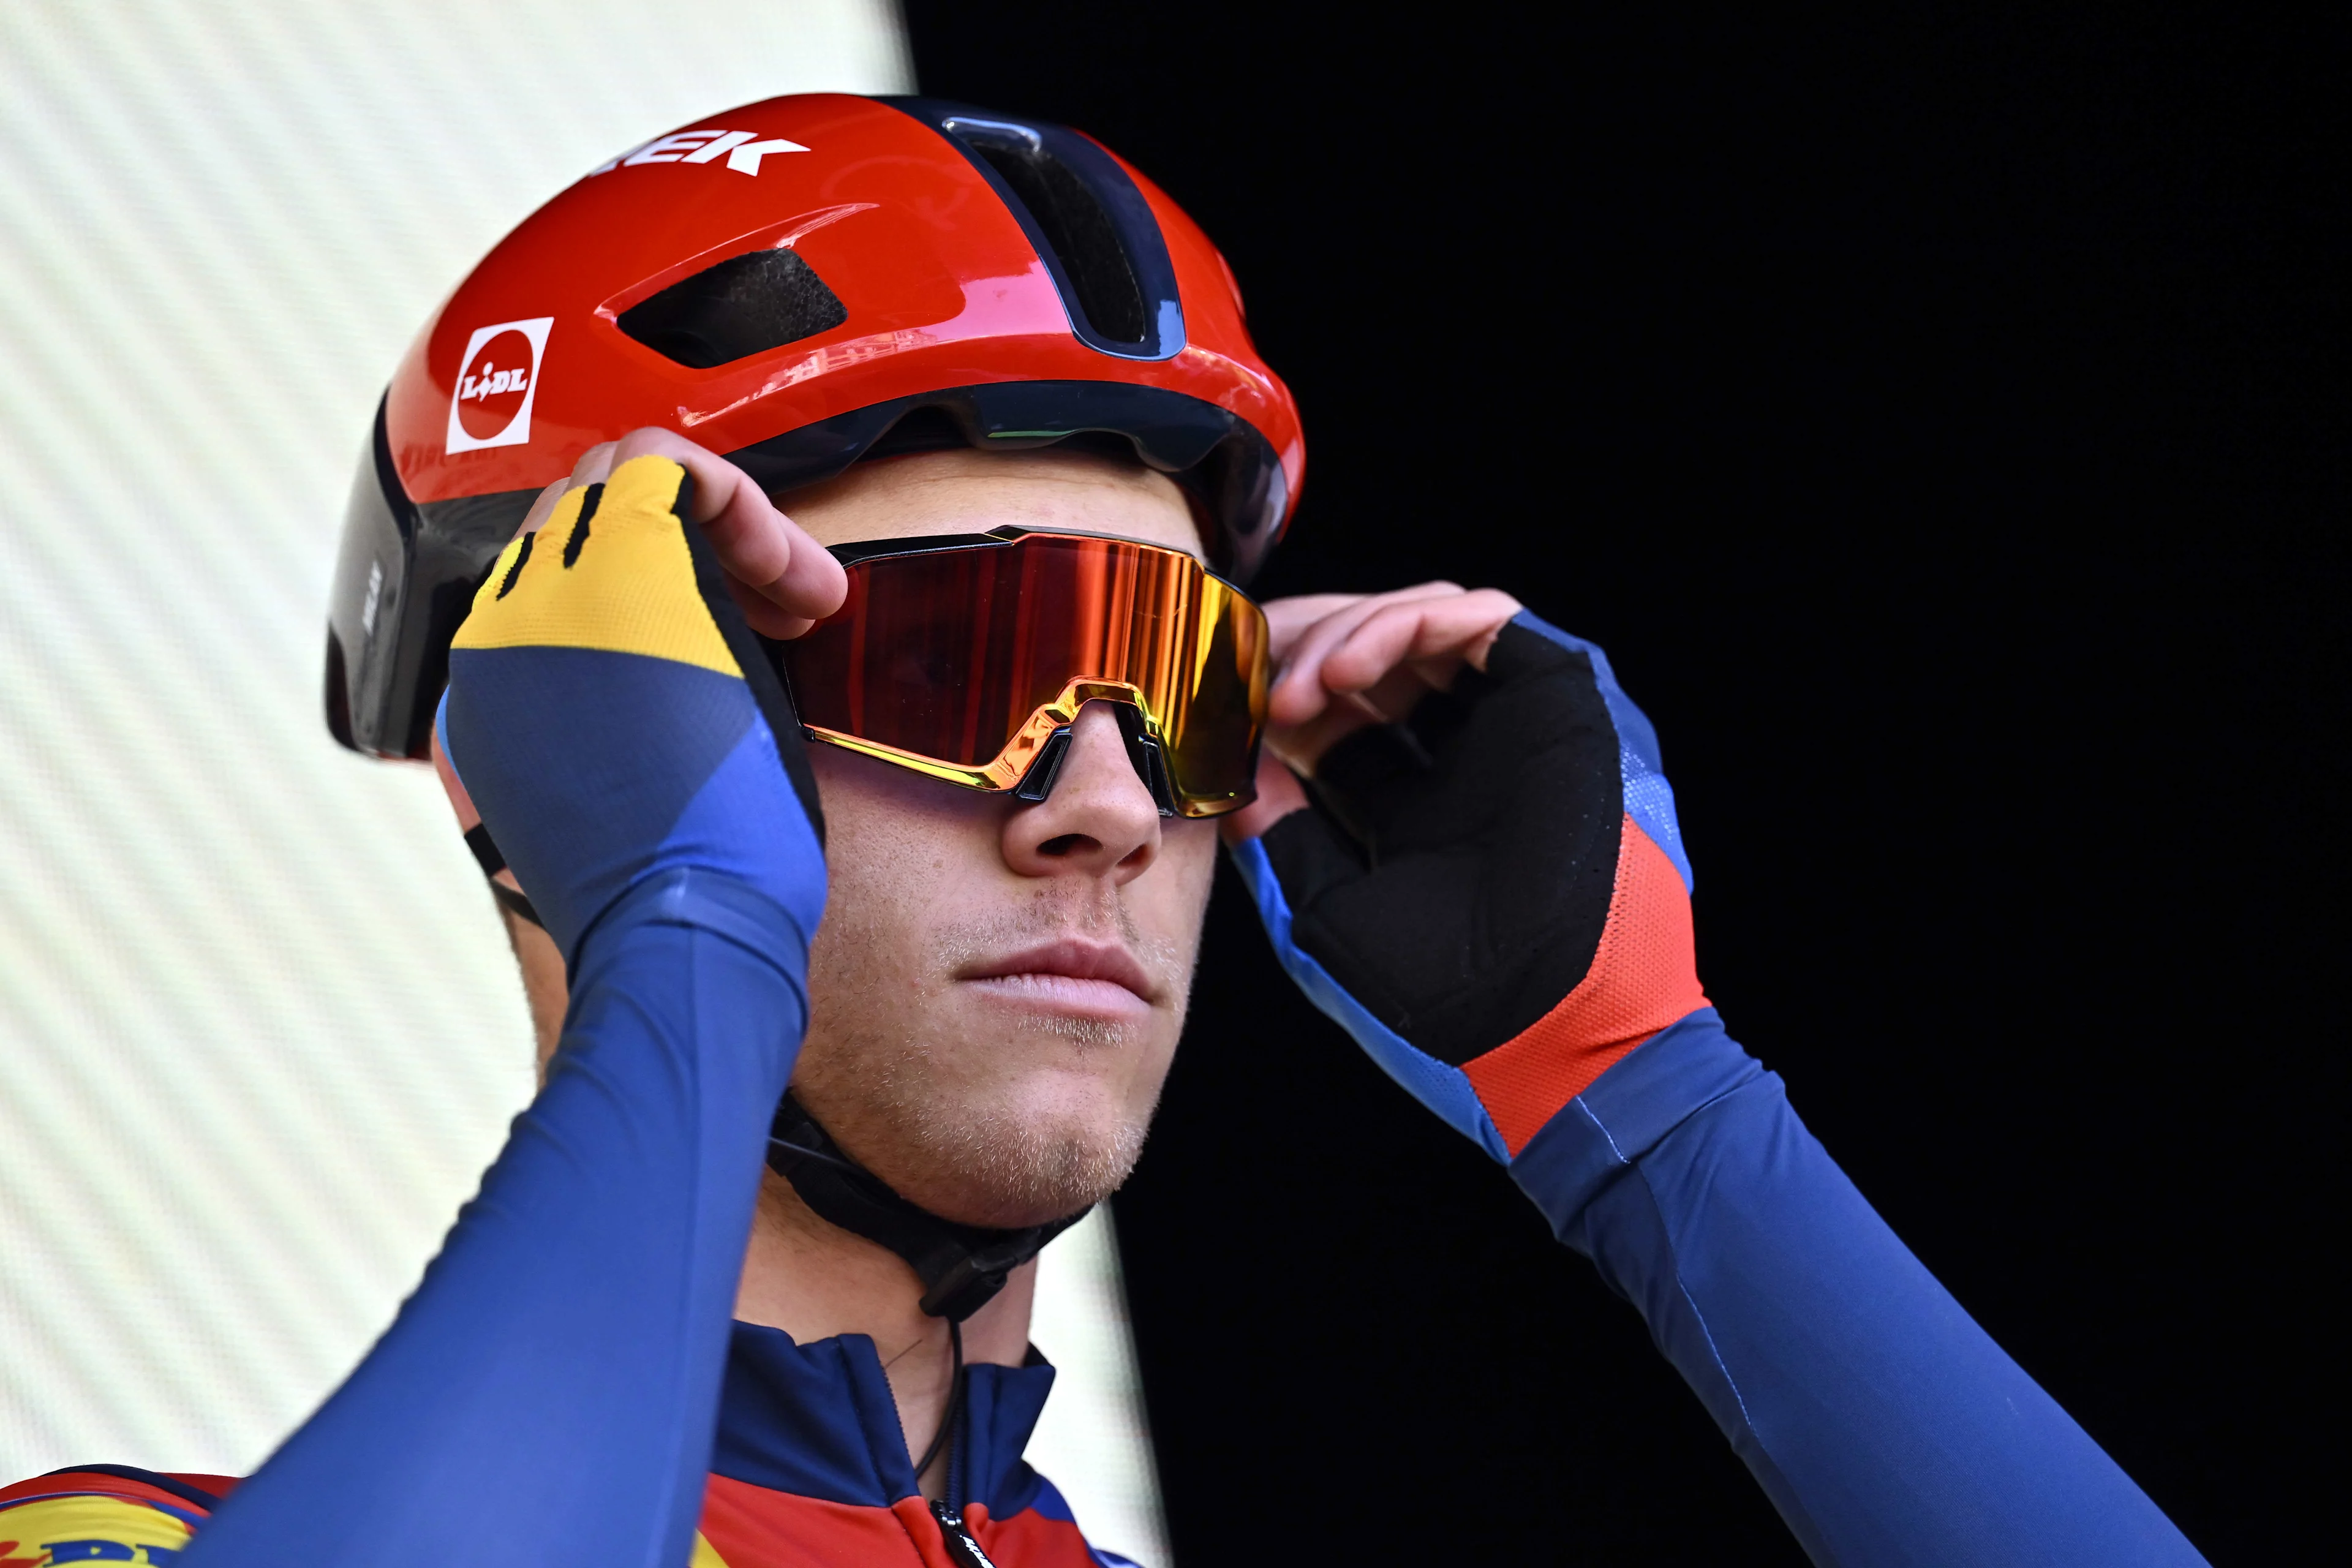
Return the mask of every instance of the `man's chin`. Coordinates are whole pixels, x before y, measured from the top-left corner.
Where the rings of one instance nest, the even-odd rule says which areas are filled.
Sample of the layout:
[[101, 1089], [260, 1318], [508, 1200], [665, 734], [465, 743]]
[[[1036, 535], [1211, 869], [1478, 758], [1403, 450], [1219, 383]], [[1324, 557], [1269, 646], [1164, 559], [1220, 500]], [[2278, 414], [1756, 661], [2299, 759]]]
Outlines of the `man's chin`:
[[1090, 1208], [1122, 1184], [1131, 1171], [1143, 1143], [1141, 1128], [1102, 1132], [1020, 1128], [1011, 1131], [971, 1126], [967, 1135], [927, 1147], [921, 1171], [899, 1187], [903, 1194], [926, 1210], [960, 1224], [1015, 1230], [1064, 1218]]
[[1108, 1106], [1059, 1104], [1047, 1107], [965, 1100], [890, 1107], [885, 1117], [860, 1118], [855, 1152], [864, 1163], [908, 1201], [947, 1220], [991, 1228], [1013, 1229], [1052, 1222], [1084, 1211], [1122, 1185], [1139, 1155], [1147, 1126]]

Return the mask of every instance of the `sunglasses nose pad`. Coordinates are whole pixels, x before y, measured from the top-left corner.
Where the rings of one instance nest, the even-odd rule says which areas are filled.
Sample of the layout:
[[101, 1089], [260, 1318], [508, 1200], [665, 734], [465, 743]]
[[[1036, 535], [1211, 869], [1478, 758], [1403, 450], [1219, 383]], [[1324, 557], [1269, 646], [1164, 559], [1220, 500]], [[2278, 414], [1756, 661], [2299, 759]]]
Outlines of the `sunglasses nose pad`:
[[1116, 703], [1113, 708], [1131, 761], [1139, 775], [1151, 794], [1161, 817], [1171, 817], [1177, 815], [1172, 785], [1162, 748], [1151, 735], [1140, 710], [1129, 703]]
[[[1150, 733], [1140, 711], [1132, 704], [1116, 701], [1112, 706], [1131, 764], [1153, 798], [1160, 816], [1170, 818], [1177, 815], [1172, 784], [1162, 749]], [[1029, 804], [1042, 803], [1049, 796], [1070, 749], [1072, 727], [1065, 724], [1052, 731], [1013, 793], [1014, 798]]]
[[1070, 725], [1061, 725], [1052, 731], [1013, 792], [1014, 797], [1025, 803], [1041, 803], [1048, 798], [1071, 745], [1072, 730]]

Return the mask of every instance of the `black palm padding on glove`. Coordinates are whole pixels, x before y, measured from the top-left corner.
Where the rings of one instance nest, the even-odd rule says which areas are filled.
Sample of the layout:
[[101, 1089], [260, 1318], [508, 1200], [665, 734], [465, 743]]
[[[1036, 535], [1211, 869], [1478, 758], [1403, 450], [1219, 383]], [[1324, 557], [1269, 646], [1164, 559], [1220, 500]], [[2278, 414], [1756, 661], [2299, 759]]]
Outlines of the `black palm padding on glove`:
[[1455, 1067], [1512, 1038], [1549, 1012], [1585, 977], [1600, 942], [1612, 898], [1624, 806], [1618, 738], [1587, 656], [1514, 624], [1494, 642], [1486, 674], [1465, 669], [1452, 690], [1425, 698], [1403, 723], [1361, 731], [1331, 748], [1308, 786], [1313, 806], [1283, 818], [1263, 837], [1264, 848], [1292, 907], [1294, 941], [1381, 1022], [1415, 1047]]

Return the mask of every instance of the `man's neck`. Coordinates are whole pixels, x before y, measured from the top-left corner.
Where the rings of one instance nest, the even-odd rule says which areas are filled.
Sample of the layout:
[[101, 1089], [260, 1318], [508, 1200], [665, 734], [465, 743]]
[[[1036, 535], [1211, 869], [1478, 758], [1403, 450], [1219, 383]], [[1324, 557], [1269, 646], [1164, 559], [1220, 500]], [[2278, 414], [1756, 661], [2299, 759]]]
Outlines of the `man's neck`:
[[[931, 1443], [949, 1405], [950, 1353], [947, 1322], [919, 1310], [922, 1285], [911, 1268], [893, 1252], [813, 1215], [784, 1179], [771, 1172], [764, 1173], [734, 1313], [741, 1321], [782, 1330], [800, 1344], [844, 1334], [864, 1334], [873, 1339], [892, 1390], [910, 1455], [918, 1456]], [[1013, 1272], [1001, 1294], [961, 1325], [964, 1361], [1017, 1366], [1025, 1359], [1035, 1271], [1034, 1260]], [[920, 1480], [926, 1496], [943, 1495], [948, 1460], [945, 1447]]]

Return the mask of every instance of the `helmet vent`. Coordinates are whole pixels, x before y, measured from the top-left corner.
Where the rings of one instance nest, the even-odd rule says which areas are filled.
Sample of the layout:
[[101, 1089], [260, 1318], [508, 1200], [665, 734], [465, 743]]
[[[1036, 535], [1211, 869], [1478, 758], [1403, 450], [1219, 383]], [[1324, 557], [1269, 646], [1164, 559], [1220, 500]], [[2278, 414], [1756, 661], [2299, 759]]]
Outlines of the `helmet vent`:
[[1026, 207], [1067, 274], [1078, 306], [1096, 332], [1113, 342], [1142, 344], [1150, 326], [1135, 271], [1111, 217], [1095, 191], [1074, 171], [1044, 146], [1042, 138], [1026, 127], [960, 117], [947, 121], [948, 127], [971, 145], [1005, 182]]
[[730, 258], [668, 287], [619, 314], [615, 322], [624, 333], [677, 363], [694, 368], [709, 368], [791, 343], [842, 325], [849, 314], [839, 298], [797, 253], [788, 248], [767, 248]]

